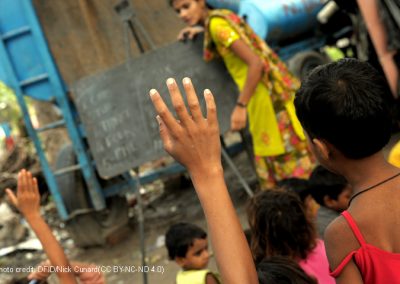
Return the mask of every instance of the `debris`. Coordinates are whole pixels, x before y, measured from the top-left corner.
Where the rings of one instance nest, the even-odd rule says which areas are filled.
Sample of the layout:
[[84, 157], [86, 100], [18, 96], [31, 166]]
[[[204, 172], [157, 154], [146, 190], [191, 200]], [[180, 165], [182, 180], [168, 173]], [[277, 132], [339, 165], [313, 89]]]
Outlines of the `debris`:
[[16, 145], [13, 150], [5, 155], [3, 155], [0, 161], [0, 197], [4, 195], [4, 190], [7, 188], [16, 188], [17, 178], [18, 171], [24, 168], [32, 172], [33, 176], [37, 177], [39, 181], [43, 179], [39, 162], [37, 156], [29, 151], [30, 147], [28, 142], [23, 142], [23, 140], [18, 140]]
[[0, 247], [12, 246], [24, 239], [27, 234], [27, 228], [23, 225], [22, 225], [20, 221], [20, 217], [17, 213], [13, 212], [8, 203], [4, 202], [0, 204]]
[[[37, 238], [33, 238], [23, 242], [16, 245], [3, 248], [0, 249], [0, 257], [4, 256], [19, 250], [41, 250], [43, 249], [41, 244], [39, 240]], [[29, 257], [27, 256], [25, 257], [29, 259]]]

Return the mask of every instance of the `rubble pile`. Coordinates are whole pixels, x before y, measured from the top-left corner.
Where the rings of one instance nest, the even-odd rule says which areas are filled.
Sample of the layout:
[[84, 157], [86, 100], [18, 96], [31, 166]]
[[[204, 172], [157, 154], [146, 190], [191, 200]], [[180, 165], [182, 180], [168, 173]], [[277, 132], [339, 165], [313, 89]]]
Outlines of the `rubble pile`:
[[17, 144], [11, 151], [6, 153], [0, 157], [0, 197], [2, 197], [6, 188], [16, 189], [18, 171], [24, 168], [32, 172], [33, 175], [39, 179], [41, 179], [41, 170], [40, 165], [38, 159], [34, 154], [29, 151], [29, 147], [24, 144], [27, 144], [22, 142]]

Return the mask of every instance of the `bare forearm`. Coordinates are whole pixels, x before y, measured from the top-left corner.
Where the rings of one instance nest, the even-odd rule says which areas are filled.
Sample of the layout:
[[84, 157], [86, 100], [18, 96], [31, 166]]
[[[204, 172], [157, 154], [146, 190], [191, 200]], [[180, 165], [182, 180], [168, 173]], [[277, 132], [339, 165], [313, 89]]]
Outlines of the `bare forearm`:
[[221, 172], [195, 176], [191, 176], [201, 203], [204, 210], [210, 232], [212, 245], [215, 251], [217, 263], [223, 279], [223, 283], [258, 283], [257, 275], [255, 270], [255, 266], [239, 220], [229, 195], [224, 179], [222, 169]]
[[393, 95], [397, 98], [397, 91], [398, 69], [396, 64], [393, 58], [395, 51], [389, 50], [387, 42], [388, 42], [387, 33], [383, 22], [380, 17], [379, 12], [378, 14], [379, 9], [377, 0], [357, 0], [359, 6], [364, 20], [366, 24], [368, 31], [370, 35], [381, 65], [385, 74], [387, 80], [391, 89]]
[[387, 47], [387, 37], [384, 25], [380, 18], [378, 11], [378, 4], [376, 0], [357, 0], [359, 6], [364, 20], [366, 24], [367, 28], [369, 32], [378, 56], [384, 56], [388, 52]]
[[53, 235], [50, 228], [40, 215], [39, 213], [30, 216], [26, 216], [26, 219], [40, 241], [46, 254], [48, 257], [52, 265], [61, 268], [62, 266], [64, 272], [57, 272], [57, 276], [59, 277], [61, 283], [77, 283], [73, 275], [74, 274], [66, 271], [72, 271], [70, 264], [62, 248], [58, 242]]

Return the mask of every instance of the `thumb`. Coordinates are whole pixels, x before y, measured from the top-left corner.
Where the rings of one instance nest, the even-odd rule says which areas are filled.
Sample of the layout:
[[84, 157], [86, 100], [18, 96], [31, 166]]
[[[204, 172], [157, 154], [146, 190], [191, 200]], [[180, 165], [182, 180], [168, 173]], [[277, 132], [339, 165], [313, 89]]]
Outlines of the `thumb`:
[[7, 188], [6, 191], [6, 193], [8, 198], [14, 206], [18, 208], [18, 202], [17, 198], [11, 189]]
[[193, 40], [196, 34], [194, 31], [190, 31], [188, 35], [188, 39]]

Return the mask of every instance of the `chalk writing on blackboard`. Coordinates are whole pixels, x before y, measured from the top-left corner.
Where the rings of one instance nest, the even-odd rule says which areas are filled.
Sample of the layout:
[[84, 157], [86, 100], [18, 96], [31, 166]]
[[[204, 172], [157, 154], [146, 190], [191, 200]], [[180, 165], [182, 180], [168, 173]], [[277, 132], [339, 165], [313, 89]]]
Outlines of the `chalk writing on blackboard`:
[[207, 63], [202, 59], [202, 39], [200, 38], [195, 41], [186, 43], [178, 42], [145, 54], [138, 58], [132, 60], [101, 73], [84, 78], [71, 87], [75, 95], [77, 108], [87, 134], [90, 150], [94, 158], [99, 174], [104, 178], [109, 178], [115, 176], [147, 162], [161, 157], [165, 155], [159, 135], [158, 125], [155, 119], [155, 112], [152, 104], [148, 96], [148, 92], [151, 88], [155, 88], [164, 96], [169, 97], [164, 80], [170, 77], [176, 78], [178, 82], [186, 76], [191, 78], [196, 88], [204, 111], [204, 101], [202, 93], [205, 88], [211, 89], [216, 99], [221, 133], [227, 131], [230, 124], [230, 115], [235, 103], [238, 91], [222, 62], [218, 61]]

